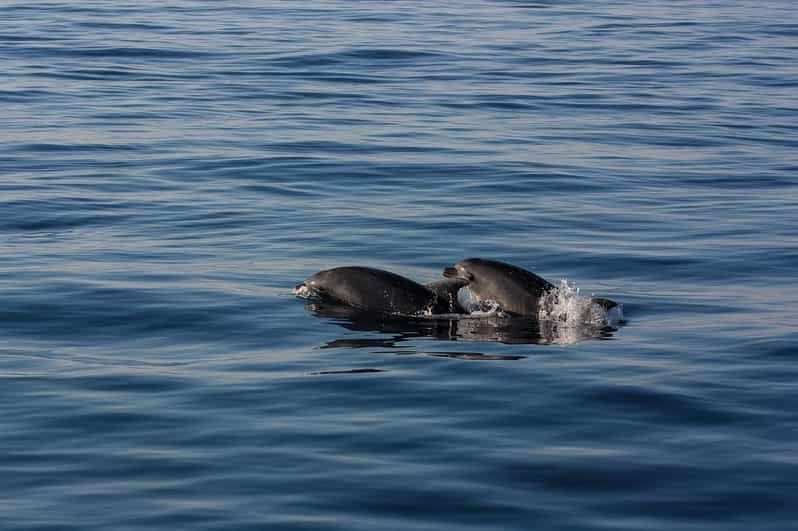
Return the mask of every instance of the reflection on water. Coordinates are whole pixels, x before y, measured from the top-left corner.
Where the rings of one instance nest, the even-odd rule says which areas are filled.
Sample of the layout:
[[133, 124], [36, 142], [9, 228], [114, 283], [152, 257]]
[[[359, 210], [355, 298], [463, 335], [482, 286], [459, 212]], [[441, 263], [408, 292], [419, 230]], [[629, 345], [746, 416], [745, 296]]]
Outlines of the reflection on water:
[[[589, 339], [610, 339], [616, 328], [585, 325], [578, 326], [566, 325], [560, 322], [494, 315], [477, 317], [455, 314], [426, 317], [405, 317], [364, 313], [351, 307], [328, 302], [309, 301], [304, 304], [307, 310], [348, 330], [360, 332], [379, 332], [389, 337], [340, 338], [322, 344], [319, 348], [397, 348], [403, 342], [419, 338], [455, 341], [492, 341], [507, 344], [570, 344]], [[476, 353], [429, 352], [434, 355], [467, 359], [518, 359], [518, 356], [486, 356]]]
[[487, 361], [494, 360], [507, 360], [511, 361], [525, 359], [527, 356], [513, 355], [497, 355], [485, 354], [474, 352], [430, 352], [426, 351], [420, 353], [435, 357], [441, 357], [468, 360], [483, 360]]

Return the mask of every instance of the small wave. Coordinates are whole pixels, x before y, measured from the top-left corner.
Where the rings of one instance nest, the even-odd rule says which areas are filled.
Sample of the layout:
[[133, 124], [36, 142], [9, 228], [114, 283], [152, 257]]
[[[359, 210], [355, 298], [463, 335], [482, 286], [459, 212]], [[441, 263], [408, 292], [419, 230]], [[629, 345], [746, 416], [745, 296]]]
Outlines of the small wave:
[[313, 376], [320, 375], [329, 375], [352, 374], [375, 373], [383, 372], [387, 372], [383, 369], [371, 368], [358, 368], [354, 369], [336, 370], [331, 370], [314, 372], [308, 373]]
[[351, 50], [346, 53], [347, 56], [357, 59], [362, 59], [382, 61], [406, 61], [424, 58], [440, 56], [440, 53], [421, 50], [413, 50], [393, 48], [364, 48]]
[[618, 325], [623, 319], [623, 312], [620, 304], [609, 309], [603, 307], [590, 297], [580, 295], [580, 289], [566, 280], [561, 280], [558, 286], [546, 292], [540, 300], [539, 319], [543, 321], [553, 321], [560, 322], [568, 326], [590, 326], [601, 327]]

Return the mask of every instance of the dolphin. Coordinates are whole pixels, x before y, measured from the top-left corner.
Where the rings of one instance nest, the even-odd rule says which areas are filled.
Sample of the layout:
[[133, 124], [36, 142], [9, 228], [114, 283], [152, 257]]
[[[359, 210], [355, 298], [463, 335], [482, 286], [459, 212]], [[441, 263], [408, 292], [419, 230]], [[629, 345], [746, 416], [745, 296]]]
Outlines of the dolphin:
[[[454, 266], [445, 268], [443, 274], [446, 278], [464, 281], [473, 296], [480, 301], [494, 301], [502, 311], [510, 315], [535, 317], [539, 315], [541, 298], [555, 286], [541, 277], [522, 268], [498, 261], [476, 258], [471, 258], [457, 262]], [[606, 311], [618, 305], [615, 302], [605, 299], [591, 299]]]
[[345, 305], [362, 312], [376, 312], [382, 314], [413, 316], [464, 312], [457, 302], [457, 291], [468, 282], [462, 279], [444, 279], [425, 286], [395, 273], [370, 267], [346, 266], [321, 271], [316, 273], [294, 288], [294, 294], [301, 297], [325, 300]]

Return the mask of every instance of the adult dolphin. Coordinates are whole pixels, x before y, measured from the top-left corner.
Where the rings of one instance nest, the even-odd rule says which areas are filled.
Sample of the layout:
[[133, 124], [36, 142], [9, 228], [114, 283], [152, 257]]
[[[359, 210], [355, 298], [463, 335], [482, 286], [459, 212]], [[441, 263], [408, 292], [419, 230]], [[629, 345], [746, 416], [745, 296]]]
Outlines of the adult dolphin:
[[495, 301], [504, 313], [526, 316], [537, 316], [539, 311], [539, 301], [545, 292], [554, 287], [548, 281], [530, 272], [516, 266], [497, 261], [477, 258], [470, 258], [456, 263], [453, 267], [447, 267], [442, 274], [448, 278], [459, 279], [468, 283], [468, 288], [475, 297], [482, 301]]
[[[503, 312], [513, 315], [538, 317], [540, 309], [540, 299], [554, 286], [543, 278], [519, 267], [498, 261], [476, 258], [470, 258], [456, 263], [453, 267], [447, 267], [442, 274], [447, 278], [460, 280], [468, 283], [468, 288], [479, 301], [494, 301]], [[616, 306], [615, 302], [605, 299], [592, 299], [606, 310]]]
[[457, 302], [457, 291], [467, 283], [461, 279], [445, 279], [425, 286], [395, 273], [374, 268], [357, 266], [345, 266], [321, 271], [313, 275], [295, 287], [294, 294], [304, 297], [314, 297], [343, 304], [364, 312], [375, 312], [386, 314], [413, 316], [462, 312]]

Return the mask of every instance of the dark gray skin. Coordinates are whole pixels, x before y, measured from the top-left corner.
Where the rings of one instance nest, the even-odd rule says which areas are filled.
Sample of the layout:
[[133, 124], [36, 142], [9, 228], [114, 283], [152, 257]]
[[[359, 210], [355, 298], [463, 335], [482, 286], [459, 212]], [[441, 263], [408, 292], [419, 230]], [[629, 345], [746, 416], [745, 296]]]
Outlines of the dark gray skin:
[[481, 300], [494, 300], [504, 312], [513, 315], [536, 317], [539, 311], [539, 300], [543, 293], [554, 287], [548, 281], [528, 271], [512, 265], [497, 261], [475, 258], [459, 261], [453, 266], [445, 269], [443, 275], [448, 278], [454, 278], [466, 281], [473, 294]]
[[465, 311], [458, 302], [457, 295], [458, 290], [469, 283], [464, 279], [458, 278], [445, 278], [440, 280], [426, 284], [426, 287], [434, 292], [437, 296], [436, 303], [436, 314], [453, 313], [465, 313]]
[[400, 275], [391, 272], [368, 267], [348, 266], [321, 271], [313, 275], [296, 288], [306, 287], [314, 296], [350, 306], [360, 311], [387, 314], [414, 316], [432, 313], [450, 313], [452, 289], [456, 300], [456, 286], [465, 285], [459, 280], [437, 282], [428, 287]]
[[[494, 300], [504, 312], [509, 314], [530, 317], [537, 317], [539, 312], [539, 301], [543, 293], [555, 287], [543, 278], [516, 266], [493, 260], [471, 258], [459, 262], [453, 266], [445, 269], [443, 275], [448, 278], [466, 281], [471, 292], [481, 300]], [[617, 306], [615, 302], [607, 299], [595, 298], [592, 300], [607, 310]]]

